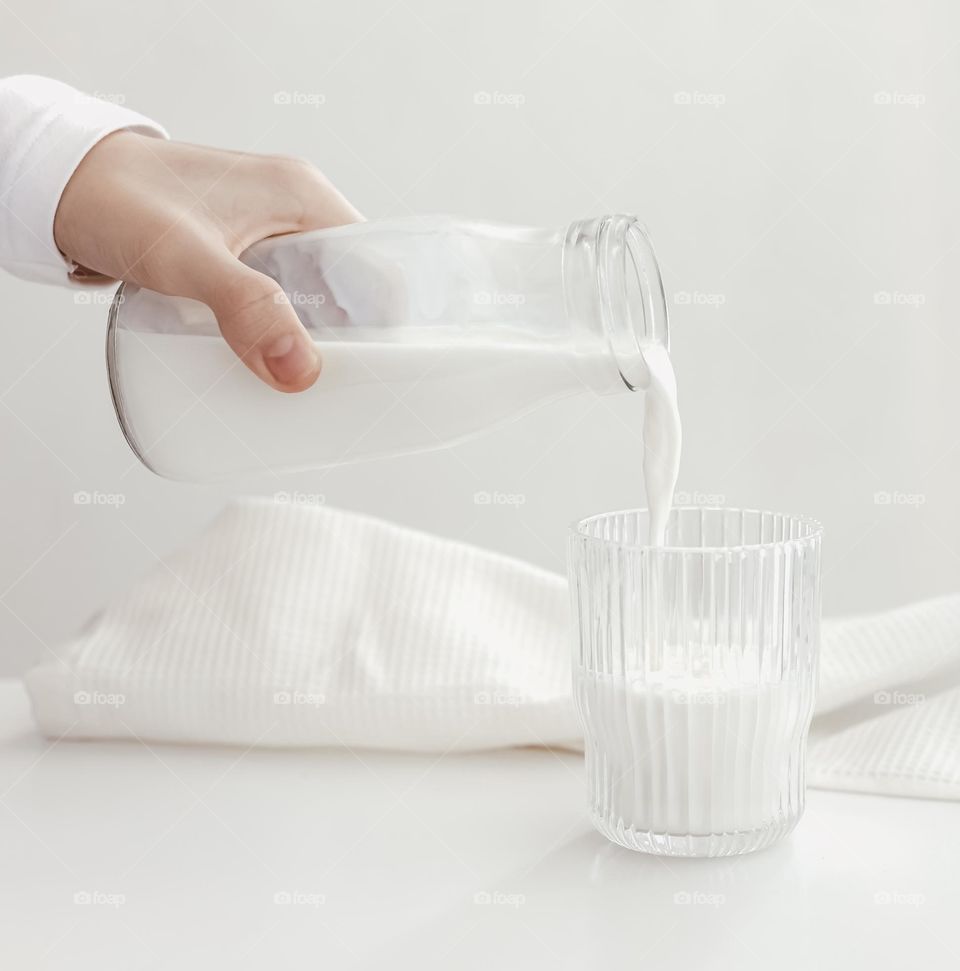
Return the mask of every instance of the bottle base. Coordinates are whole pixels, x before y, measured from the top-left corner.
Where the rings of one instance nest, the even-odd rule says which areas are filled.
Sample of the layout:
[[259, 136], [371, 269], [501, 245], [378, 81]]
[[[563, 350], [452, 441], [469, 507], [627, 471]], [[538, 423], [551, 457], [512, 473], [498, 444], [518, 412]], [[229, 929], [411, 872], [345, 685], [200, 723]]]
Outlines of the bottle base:
[[628, 849], [652, 855], [695, 858], [732, 856], [754, 852], [768, 847], [788, 835], [800, 820], [800, 814], [787, 819], [776, 820], [765, 826], [755, 829], [698, 835], [659, 833], [640, 830], [626, 825], [622, 819], [615, 820], [593, 812], [591, 821], [596, 829], [610, 841]]

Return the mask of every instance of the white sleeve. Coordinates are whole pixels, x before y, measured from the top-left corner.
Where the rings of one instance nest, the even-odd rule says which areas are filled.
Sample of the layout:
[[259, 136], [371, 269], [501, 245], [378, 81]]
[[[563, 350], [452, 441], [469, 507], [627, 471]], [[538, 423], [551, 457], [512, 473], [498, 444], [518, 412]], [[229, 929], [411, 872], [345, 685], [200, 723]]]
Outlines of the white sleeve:
[[64, 187], [88, 151], [105, 136], [122, 128], [166, 138], [167, 132], [153, 121], [123, 106], [85, 94], [61, 82], [38, 76], [23, 75], [0, 79], [0, 267], [23, 278], [45, 282], [68, 284], [73, 266], [58, 250], [53, 236], [54, 218]]

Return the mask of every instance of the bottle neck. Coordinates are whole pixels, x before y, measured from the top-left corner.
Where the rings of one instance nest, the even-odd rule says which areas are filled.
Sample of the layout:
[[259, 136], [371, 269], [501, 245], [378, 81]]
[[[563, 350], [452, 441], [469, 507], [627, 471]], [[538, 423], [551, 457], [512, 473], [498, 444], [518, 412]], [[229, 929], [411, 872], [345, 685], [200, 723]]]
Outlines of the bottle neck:
[[649, 383], [650, 377], [644, 358], [644, 346], [659, 344], [669, 349], [669, 328], [666, 302], [659, 268], [650, 239], [644, 227], [632, 216], [612, 215], [570, 223], [562, 247], [562, 275], [566, 312], [574, 325], [602, 333], [624, 382], [630, 390], [644, 389]]

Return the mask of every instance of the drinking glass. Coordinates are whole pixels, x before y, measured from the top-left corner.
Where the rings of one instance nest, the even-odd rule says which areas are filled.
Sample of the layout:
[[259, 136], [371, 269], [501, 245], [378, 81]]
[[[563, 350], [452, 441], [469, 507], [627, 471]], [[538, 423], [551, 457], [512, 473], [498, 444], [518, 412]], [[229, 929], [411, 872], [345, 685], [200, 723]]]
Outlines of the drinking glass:
[[803, 813], [805, 744], [814, 705], [819, 650], [821, 525], [811, 519], [751, 510], [685, 507], [672, 510], [663, 547], [648, 546], [648, 511], [632, 510], [597, 515], [573, 525], [569, 537], [568, 562], [575, 632], [573, 675], [576, 708], [584, 731], [588, 798], [593, 825], [609, 839], [631, 849], [671, 856], [725, 856], [761, 849], [786, 835]]

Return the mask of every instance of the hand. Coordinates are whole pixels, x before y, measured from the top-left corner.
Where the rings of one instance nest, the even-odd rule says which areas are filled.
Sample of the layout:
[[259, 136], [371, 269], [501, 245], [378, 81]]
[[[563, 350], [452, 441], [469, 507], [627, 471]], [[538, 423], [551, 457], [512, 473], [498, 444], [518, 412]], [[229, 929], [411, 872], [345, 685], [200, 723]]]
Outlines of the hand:
[[322, 365], [314, 345], [276, 282], [236, 259], [250, 245], [269, 236], [347, 224], [363, 218], [317, 169], [297, 159], [244, 154], [174, 142], [128, 132], [118, 132], [106, 137], [87, 154], [64, 189], [55, 218], [54, 239], [63, 254], [82, 268], [73, 275], [80, 281], [122, 279], [164, 294], [194, 298], [211, 307], [224, 337], [241, 360], [262, 380], [281, 391], [301, 391], [314, 383]]

